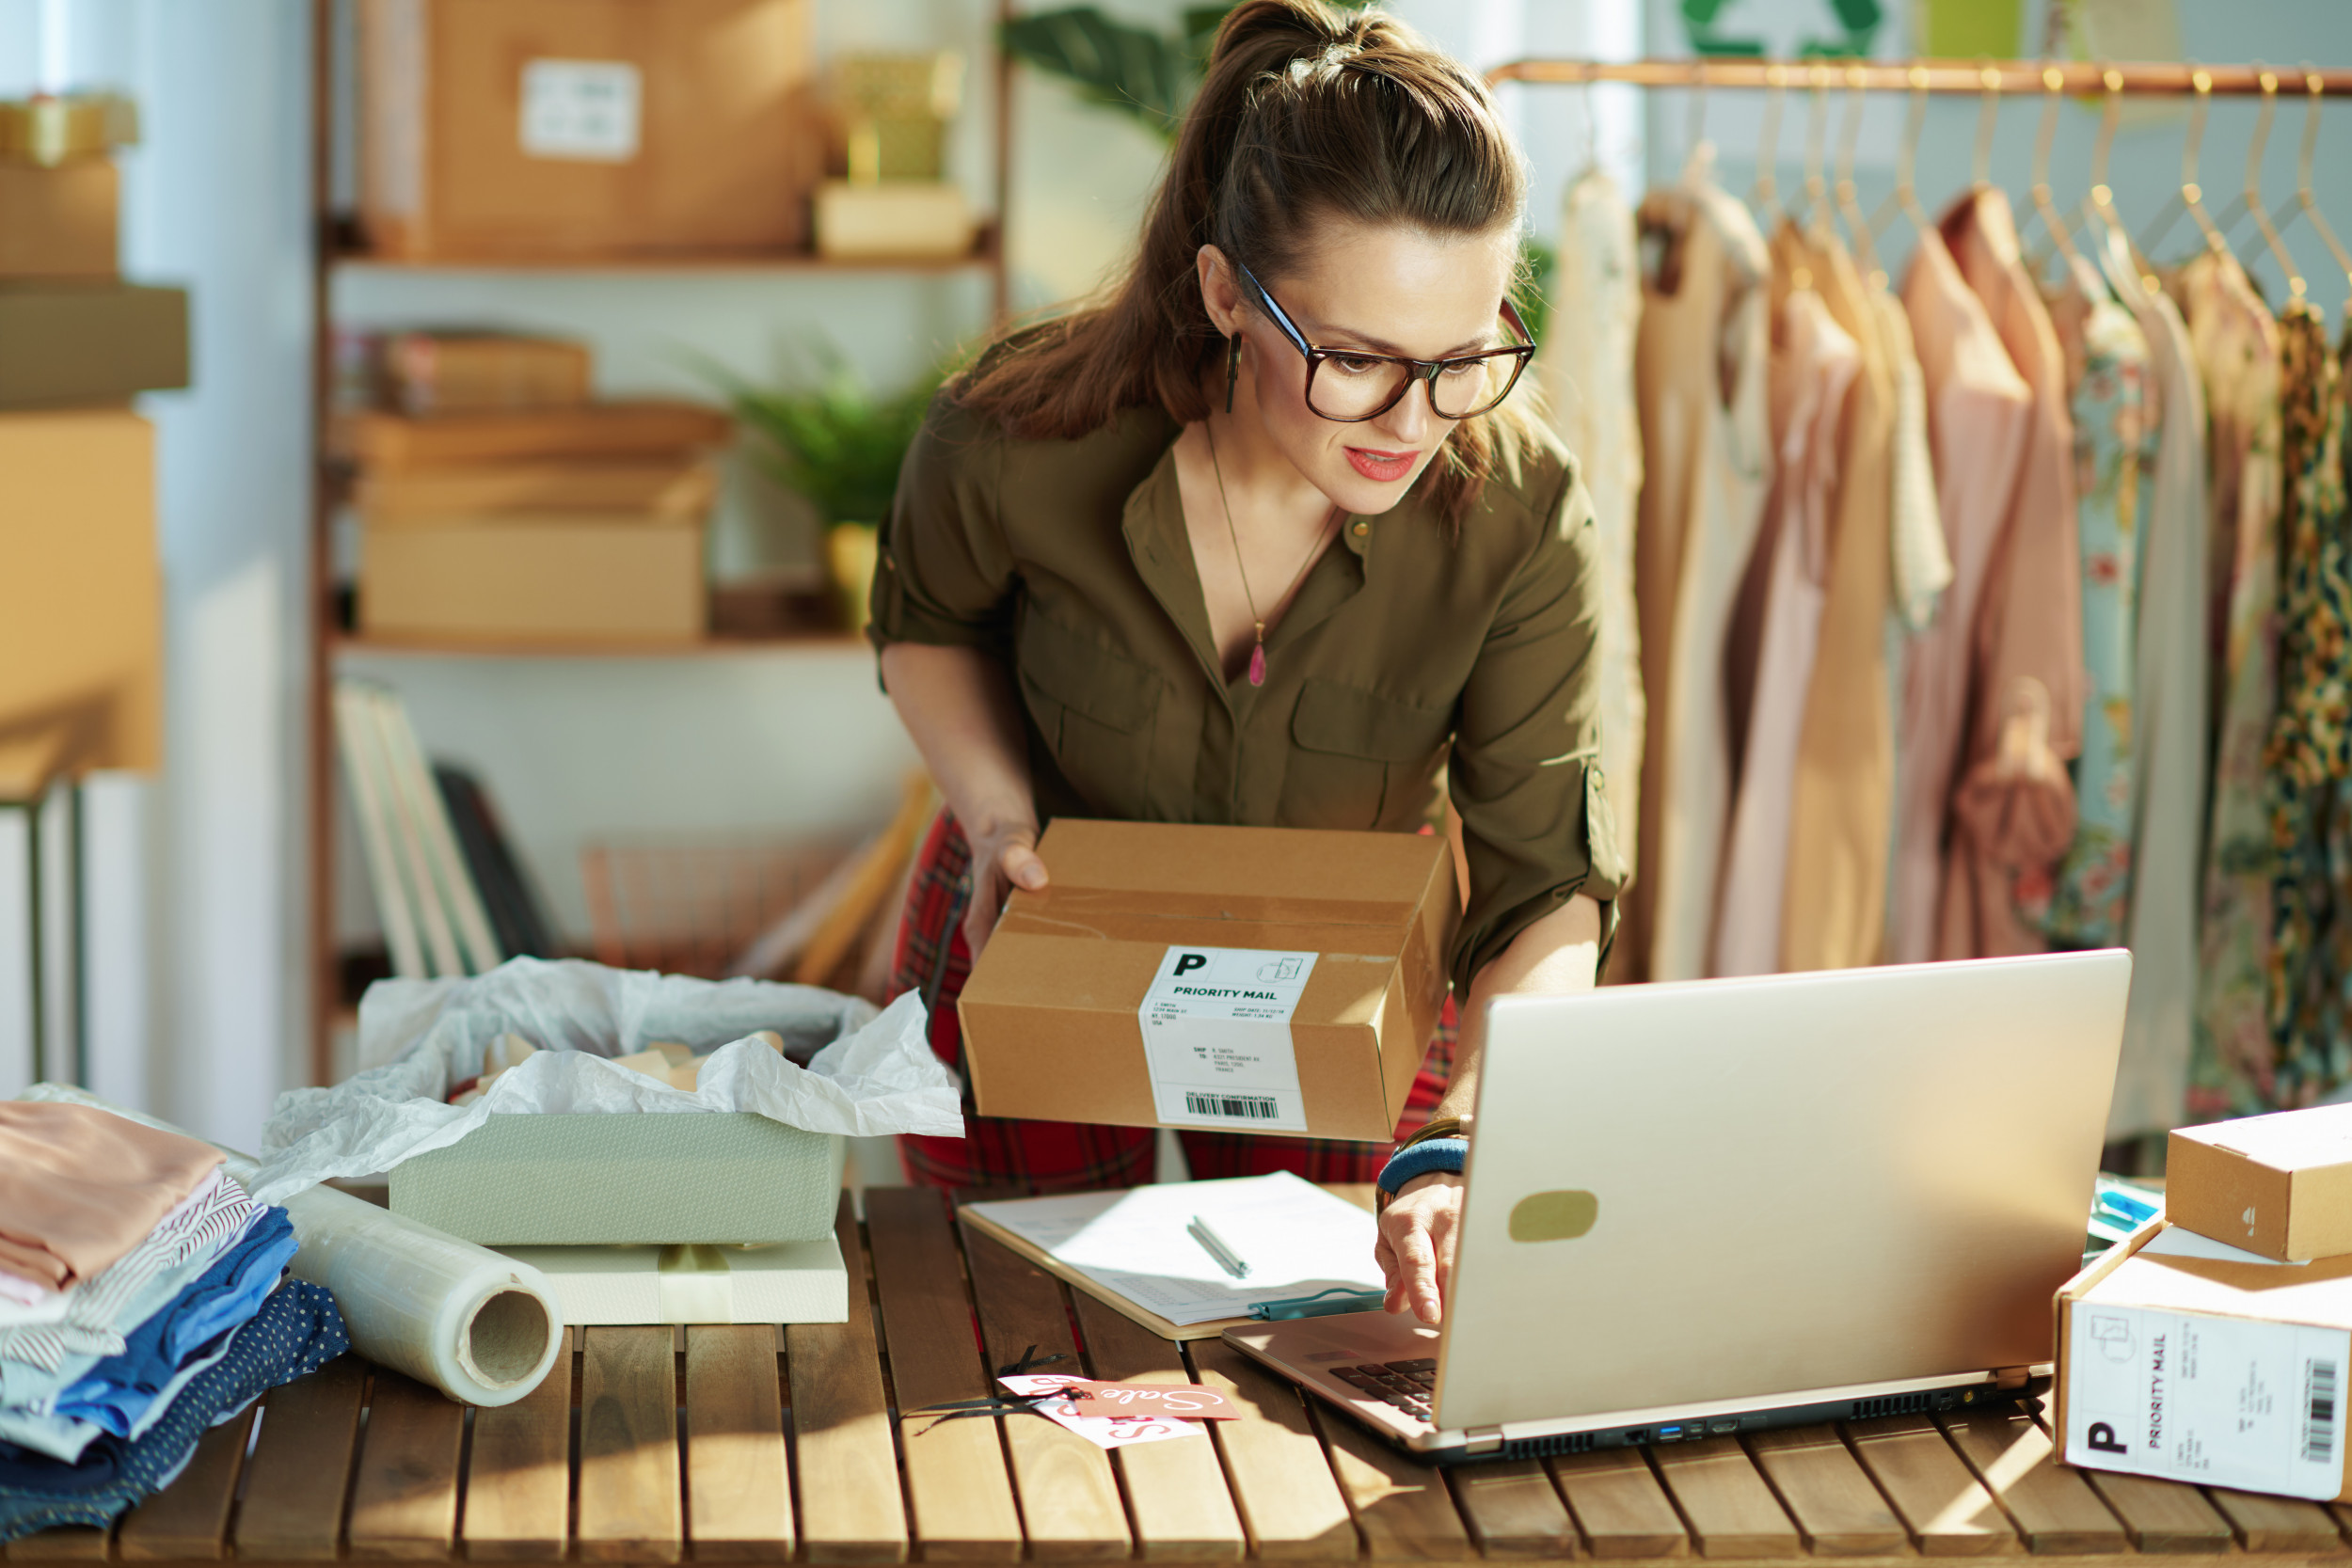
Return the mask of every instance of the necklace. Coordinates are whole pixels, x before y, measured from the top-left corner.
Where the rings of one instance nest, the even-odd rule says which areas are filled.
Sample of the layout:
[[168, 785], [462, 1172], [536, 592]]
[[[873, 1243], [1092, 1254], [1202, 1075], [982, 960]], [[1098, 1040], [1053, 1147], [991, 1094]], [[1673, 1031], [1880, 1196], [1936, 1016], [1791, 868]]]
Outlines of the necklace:
[[[1264, 620], [1258, 610], [1248, 578], [1223, 481], [1211, 422], [1204, 420], [1202, 426], [1208, 444], [1220, 501], [1234, 554], [1236, 566], [1254, 625], [1255, 641], [1248, 668], [1248, 677], [1251, 687], [1263, 687], [1266, 674], [1266, 657], [1264, 642]], [[1274, 602], [1278, 608], [1295, 593], [1323, 547], [1329, 526], [1327, 522], [1312, 543], [1282, 595]]]

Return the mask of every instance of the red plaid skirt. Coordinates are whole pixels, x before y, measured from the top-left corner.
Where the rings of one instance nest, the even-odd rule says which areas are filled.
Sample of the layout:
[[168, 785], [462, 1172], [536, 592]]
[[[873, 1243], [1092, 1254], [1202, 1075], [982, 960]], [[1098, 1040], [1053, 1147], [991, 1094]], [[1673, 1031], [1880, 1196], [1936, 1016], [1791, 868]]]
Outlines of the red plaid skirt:
[[[1154, 1135], [1152, 1129], [979, 1117], [973, 1113], [967, 1079], [964, 1139], [907, 1135], [898, 1140], [908, 1173], [914, 1181], [950, 1188], [1022, 1184], [1045, 1192], [1137, 1184], [1153, 1179]], [[970, 971], [970, 957], [960, 927], [971, 895], [970, 851], [958, 824], [944, 812], [934, 823], [918, 856], [896, 945], [890, 994], [919, 991], [929, 1011], [930, 1041], [939, 1057], [961, 1070], [961, 1038], [956, 1003]], [[1281, 1135], [1185, 1130], [1179, 1134], [1195, 1178], [1233, 1177], [1288, 1170], [1315, 1181], [1373, 1181], [1391, 1150], [1387, 1145]], [[1455, 1035], [1454, 1005], [1450, 999], [1396, 1129], [1399, 1140], [1429, 1119], [1449, 1078]]]

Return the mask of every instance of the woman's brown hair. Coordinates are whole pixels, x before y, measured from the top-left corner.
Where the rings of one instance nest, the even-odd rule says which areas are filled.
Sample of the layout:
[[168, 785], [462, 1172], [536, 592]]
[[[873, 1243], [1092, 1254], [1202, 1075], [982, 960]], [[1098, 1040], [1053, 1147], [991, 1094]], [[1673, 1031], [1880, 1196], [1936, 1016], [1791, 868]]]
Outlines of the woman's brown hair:
[[[1098, 429], [1124, 408], [1154, 403], [1182, 423], [1208, 417], [1202, 372], [1226, 346], [1207, 314], [1195, 262], [1200, 245], [1212, 244], [1273, 285], [1298, 261], [1321, 222], [1403, 226], [1437, 236], [1481, 235], [1518, 222], [1526, 201], [1527, 169], [1483, 82], [1395, 19], [1375, 12], [1342, 14], [1317, 0], [1248, 0], [1228, 15], [1216, 39], [1204, 83], [1184, 119], [1129, 273], [1098, 302], [1002, 340], [950, 387], [954, 400], [1024, 439], [1073, 438]], [[1422, 481], [1447, 516], [1458, 520], [1497, 468], [1513, 463], [1533, 434], [1533, 420], [1517, 396], [1501, 409], [1459, 424]]]

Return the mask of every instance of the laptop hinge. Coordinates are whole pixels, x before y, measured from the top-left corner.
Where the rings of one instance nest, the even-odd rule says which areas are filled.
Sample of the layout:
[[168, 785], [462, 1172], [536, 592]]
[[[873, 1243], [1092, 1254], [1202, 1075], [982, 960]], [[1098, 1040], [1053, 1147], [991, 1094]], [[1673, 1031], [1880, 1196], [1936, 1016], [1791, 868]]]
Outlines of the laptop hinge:
[[2024, 1366], [1994, 1370], [1992, 1373], [1995, 1387], [2003, 1391], [2025, 1387], [2030, 1379], [2031, 1368]]
[[1494, 1452], [1502, 1447], [1503, 1441], [1502, 1429], [1499, 1425], [1468, 1429], [1465, 1434], [1465, 1449], [1468, 1453], [1477, 1455]]

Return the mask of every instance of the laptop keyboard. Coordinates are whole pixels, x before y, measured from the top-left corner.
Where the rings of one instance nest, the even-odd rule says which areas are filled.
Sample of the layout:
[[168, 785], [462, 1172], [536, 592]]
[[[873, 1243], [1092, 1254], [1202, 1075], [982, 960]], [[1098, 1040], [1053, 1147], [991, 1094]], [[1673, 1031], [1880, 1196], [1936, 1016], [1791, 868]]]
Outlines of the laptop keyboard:
[[1438, 1362], [1433, 1358], [1333, 1368], [1330, 1374], [1370, 1398], [1385, 1402], [1406, 1414], [1425, 1422], [1433, 1420], [1431, 1402]]

